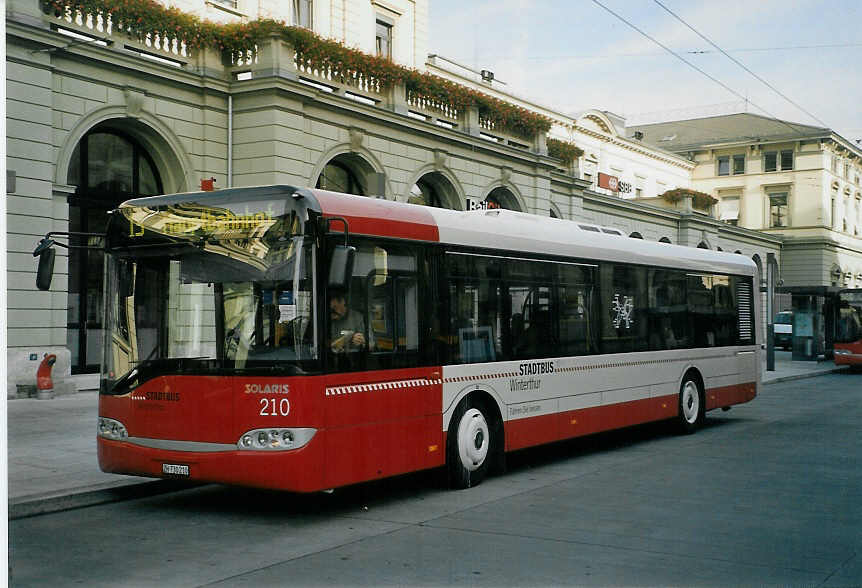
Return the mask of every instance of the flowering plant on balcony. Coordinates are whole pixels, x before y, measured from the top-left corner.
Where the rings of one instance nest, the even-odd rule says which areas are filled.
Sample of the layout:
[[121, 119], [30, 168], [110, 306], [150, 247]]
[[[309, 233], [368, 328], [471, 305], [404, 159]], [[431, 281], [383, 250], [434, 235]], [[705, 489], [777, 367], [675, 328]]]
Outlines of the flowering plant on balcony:
[[474, 106], [478, 109], [480, 119], [486, 120], [495, 128], [503, 129], [514, 135], [531, 140], [537, 133], [547, 133], [551, 125], [550, 120], [528, 110], [506, 102], [432, 74], [396, 66], [403, 70], [397, 81], [405, 84], [407, 91], [417, 97], [439, 104], [446, 104], [460, 111]]
[[84, 20], [91, 15], [94, 22], [100, 17], [106, 24], [110, 19], [112, 28], [116, 31], [123, 31], [132, 38], [142, 41], [149, 36], [153, 38], [158, 37], [163, 41], [183, 43], [190, 49], [198, 49], [205, 46], [219, 46], [219, 26], [208, 21], [202, 21], [194, 15], [187, 14], [174, 7], [167, 7], [153, 0], [43, 0], [42, 5], [44, 11], [59, 18], [70, 16], [74, 18], [79, 12]]
[[717, 199], [708, 194], [687, 188], [676, 188], [665, 192], [659, 196], [671, 203], [676, 203], [681, 201], [686, 197], [691, 196], [693, 206], [700, 209], [707, 209], [719, 201]]
[[81, 14], [85, 21], [89, 15], [96, 21], [100, 16], [105, 23], [110, 19], [114, 31], [121, 31], [142, 42], [149, 37], [153, 41], [159, 38], [159, 46], [176, 42], [192, 50], [208, 47], [226, 52], [233, 56], [247, 56], [256, 51], [259, 43], [274, 35], [279, 35], [295, 49], [299, 66], [321, 72], [350, 86], [360, 79], [379, 92], [401, 82], [419, 98], [427, 98], [462, 111], [469, 107], [477, 107], [481, 118], [498, 128], [527, 139], [548, 131], [551, 125], [546, 117], [439, 77], [400, 66], [382, 57], [369, 55], [335, 41], [324, 39], [304, 28], [289, 26], [280, 21], [265, 19], [244, 23], [216, 24], [185, 13], [174, 7], [166, 7], [154, 0], [42, 0], [43, 11], [59, 18]]
[[560, 160], [566, 165], [571, 165], [573, 162], [584, 154], [583, 150], [572, 143], [548, 137], [547, 142], [548, 155]]

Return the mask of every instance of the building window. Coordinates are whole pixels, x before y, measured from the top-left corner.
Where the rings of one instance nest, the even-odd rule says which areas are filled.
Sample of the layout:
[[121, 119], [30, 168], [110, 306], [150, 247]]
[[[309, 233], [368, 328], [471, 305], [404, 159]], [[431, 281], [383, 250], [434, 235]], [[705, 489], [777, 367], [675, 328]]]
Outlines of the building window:
[[461, 209], [460, 199], [453, 185], [444, 175], [439, 172], [431, 172], [421, 177], [412, 187], [408, 198], [408, 202], [414, 204], [419, 204], [438, 208]]
[[392, 34], [393, 24], [378, 17], [376, 24], [376, 55], [388, 59], [392, 60]]
[[313, 7], [312, 0], [293, 0], [293, 12], [294, 24], [297, 26], [309, 29], [313, 29], [312, 9]]
[[717, 158], [718, 166], [718, 175], [721, 176], [744, 174], [745, 172], [745, 155], [739, 154], [740, 155], [726, 156], [721, 156]]
[[770, 227], [784, 227], [788, 226], [788, 196], [786, 192], [778, 193], [769, 194], [770, 216]]
[[775, 151], [764, 153], [764, 171], [769, 172], [779, 171], [779, 165], [781, 171], [793, 170], [793, 150], [783, 150], [779, 152]]
[[316, 183], [316, 188], [326, 190], [357, 195], [366, 195], [366, 190], [364, 185], [356, 171], [353, 167], [347, 165], [345, 161], [336, 159], [326, 164]]
[[736, 196], [734, 197], [725, 197], [720, 199], [720, 220], [734, 226], [738, 226], [740, 197]]

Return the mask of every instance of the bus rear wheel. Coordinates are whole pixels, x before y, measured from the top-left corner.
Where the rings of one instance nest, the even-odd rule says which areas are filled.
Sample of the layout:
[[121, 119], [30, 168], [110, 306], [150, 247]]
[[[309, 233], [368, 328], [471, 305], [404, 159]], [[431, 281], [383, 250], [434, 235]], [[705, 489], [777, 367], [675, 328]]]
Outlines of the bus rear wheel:
[[448, 432], [447, 441], [447, 464], [449, 483], [452, 488], [463, 489], [478, 485], [486, 476], [496, 448], [497, 441], [493, 437], [497, 430], [491, 426], [490, 413], [482, 403], [472, 403], [468, 397], [459, 404], [453, 415]]
[[688, 434], [694, 432], [702, 426], [705, 419], [705, 404], [703, 391], [699, 381], [693, 374], [686, 374], [680, 387], [678, 419], [681, 432]]

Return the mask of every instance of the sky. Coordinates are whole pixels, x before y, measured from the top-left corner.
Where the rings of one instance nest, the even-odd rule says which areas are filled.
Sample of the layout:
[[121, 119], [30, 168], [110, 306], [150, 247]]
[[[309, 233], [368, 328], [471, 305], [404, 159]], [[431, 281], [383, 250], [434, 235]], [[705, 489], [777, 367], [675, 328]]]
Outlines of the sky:
[[[709, 2], [698, 0], [430, 0], [428, 51], [478, 70], [490, 69], [507, 90], [570, 116], [591, 108], [613, 112], [626, 117], [627, 125], [719, 115], [745, 111], [810, 125], [829, 127], [852, 143], [862, 139], [862, 0], [725, 0]], [[660, 46], [656, 41], [706, 73], [701, 73]], [[624, 19], [654, 39], [650, 40], [621, 19]], [[719, 50], [744, 65], [754, 76]]]

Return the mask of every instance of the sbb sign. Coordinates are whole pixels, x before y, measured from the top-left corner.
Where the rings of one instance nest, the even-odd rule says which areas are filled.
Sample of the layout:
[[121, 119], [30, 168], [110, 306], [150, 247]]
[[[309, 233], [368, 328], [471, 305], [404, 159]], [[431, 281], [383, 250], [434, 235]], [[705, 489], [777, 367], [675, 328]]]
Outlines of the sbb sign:
[[613, 192], [630, 193], [632, 191], [632, 187], [630, 183], [620, 181], [618, 177], [599, 172], [598, 177], [598, 186], [601, 188], [605, 188], [610, 190]]

